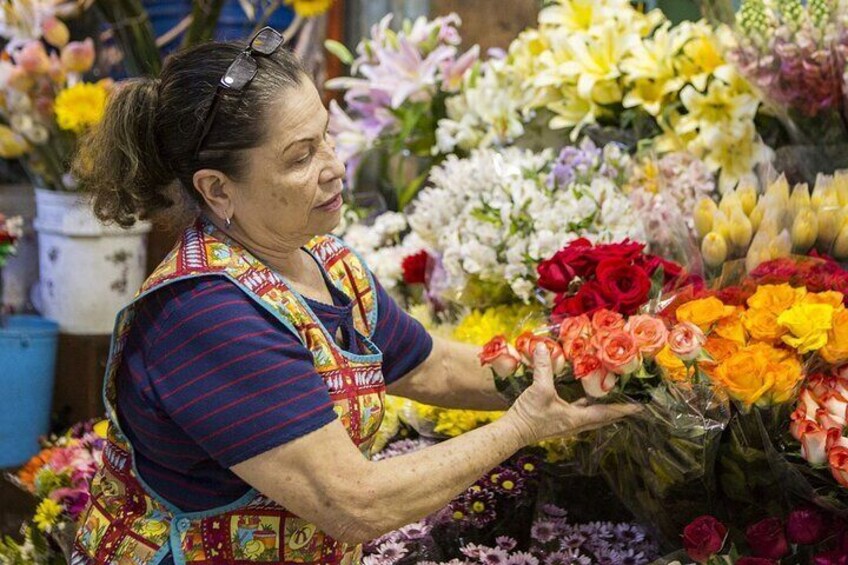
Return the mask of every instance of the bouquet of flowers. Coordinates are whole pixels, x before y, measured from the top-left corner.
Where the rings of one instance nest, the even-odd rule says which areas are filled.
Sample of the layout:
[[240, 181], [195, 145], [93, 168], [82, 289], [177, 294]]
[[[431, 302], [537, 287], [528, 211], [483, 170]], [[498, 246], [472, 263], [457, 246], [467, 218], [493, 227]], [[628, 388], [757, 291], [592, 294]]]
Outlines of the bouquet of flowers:
[[471, 307], [530, 300], [534, 292], [537, 265], [570, 241], [582, 237], [606, 242], [627, 237], [643, 239], [641, 226], [621, 189], [630, 159], [617, 145], [609, 145], [601, 150], [588, 141], [578, 148], [568, 147], [556, 159], [550, 151], [539, 153], [513, 148], [498, 152], [491, 150], [475, 150], [466, 160], [451, 156], [441, 165], [433, 169], [430, 179], [431, 186], [421, 192], [409, 217], [411, 227], [439, 257], [443, 273], [442, 290], [448, 298]]
[[347, 166], [349, 182], [354, 185], [355, 175], [366, 153], [378, 148], [391, 185], [383, 194], [390, 209], [401, 210], [410, 203], [426, 178], [433, 161], [431, 150], [436, 144], [435, 132], [438, 119], [445, 114], [444, 101], [446, 94], [459, 90], [463, 74], [477, 60], [479, 49], [475, 46], [460, 56], [458, 49], [461, 40], [458, 29], [461, 22], [456, 14], [431, 20], [421, 17], [414, 22], [404, 21], [398, 33], [390, 29], [391, 15], [387, 16], [372, 28], [370, 37], [358, 44], [356, 59], [339, 44], [333, 48], [351, 67], [352, 76], [332, 79], [326, 83], [327, 89], [344, 89], [348, 113], [333, 101], [330, 107], [331, 116], [330, 130], [337, 140], [337, 149]]
[[10, 40], [0, 64], [0, 91], [3, 95], [0, 101], [0, 158], [20, 158], [38, 186], [55, 190], [75, 190], [75, 182], [67, 173], [70, 160], [78, 137], [102, 119], [111, 81], [86, 82], [83, 77], [94, 65], [96, 53], [92, 39], [88, 38], [83, 41], [71, 41], [68, 29], [62, 21], [53, 16], [45, 19], [39, 19], [40, 27], [31, 31], [34, 36], [22, 37], [16, 27], [0, 28]]
[[[629, 421], [582, 436], [572, 450], [580, 473], [600, 473], [617, 496], [639, 518], [655, 527], [667, 540], [673, 540], [685, 521], [710, 508], [715, 491], [712, 472], [719, 439], [727, 420], [727, 406], [710, 389], [697, 361], [709, 358], [704, 331], [688, 320], [672, 324], [660, 313], [670, 297], [662, 291], [688, 281], [688, 275], [678, 266], [642, 253], [643, 245], [630, 242], [592, 246], [588, 241], [575, 241], [563, 250], [555, 260], [540, 265], [540, 282], [560, 293], [552, 325], [521, 334], [511, 343], [501, 336], [490, 341], [480, 354], [481, 363], [492, 368], [497, 388], [511, 401], [532, 383], [532, 353], [538, 343], [544, 344], [551, 354], [556, 383], [561, 396], [569, 401], [584, 396], [596, 402], [639, 402], [646, 409]], [[588, 300], [587, 285], [597, 300]], [[671, 372], [665, 369], [672, 364], [681, 370]]]
[[3, 286], [2, 269], [6, 264], [9, 257], [15, 255], [17, 241], [23, 234], [23, 221], [21, 217], [6, 217], [0, 212], [0, 328], [3, 324], [4, 303], [3, 300]]

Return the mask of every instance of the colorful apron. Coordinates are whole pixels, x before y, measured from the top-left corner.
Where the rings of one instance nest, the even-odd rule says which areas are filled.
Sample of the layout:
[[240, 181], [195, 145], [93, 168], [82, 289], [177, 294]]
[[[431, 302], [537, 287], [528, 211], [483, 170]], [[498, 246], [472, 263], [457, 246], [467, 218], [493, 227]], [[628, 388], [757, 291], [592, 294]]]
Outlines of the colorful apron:
[[382, 354], [370, 340], [378, 315], [373, 279], [360, 259], [337, 239], [328, 235], [315, 238], [306, 248], [328, 274], [328, 278], [354, 302], [354, 326], [365, 355], [355, 355], [341, 349], [301, 296], [290, 289], [282, 278], [209, 223], [199, 223], [185, 231], [179, 243], [145, 283], [134, 301], [118, 315], [104, 386], [104, 400], [111, 426], [101, 468], [91, 483], [91, 500], [79, 523], [71, 565], [108, 564], [155, 565], [171, 552], [176, 565], [263, 563], [286, 564], [358, 564], [361, 548], [334, 540], [309, 523], [253, 490], [229, 505], [201, 512], [182, 512], [154, 492], [136, 472], [132, 447], [121, 432], [115, 410], [115, 379], [138, 300], [172, 282], [202, 276], [225, 276], [294, 333], [313, 354], [315, 367], [328, 388], [337, 415], [364, 456], [369, 458], [371, 446], [382, 419], [385, 387], [381, 370]]

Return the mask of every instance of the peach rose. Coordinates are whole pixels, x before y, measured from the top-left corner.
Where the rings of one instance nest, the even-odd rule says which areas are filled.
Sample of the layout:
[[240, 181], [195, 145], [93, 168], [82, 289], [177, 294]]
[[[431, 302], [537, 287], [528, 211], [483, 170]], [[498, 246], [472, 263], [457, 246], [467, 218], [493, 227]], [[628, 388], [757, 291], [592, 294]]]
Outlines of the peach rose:
[[671, 331], [668, 338], [668, 343], [671, 351], [683, 361], [693, 361], [700, 355], [703, 347], [706, 342], [706, 338], [703, 332], [698, 326], [690, 322], [680, 322]]
[[841, 446], [835, 446], [828, 452], [828, 461], [833, 477], [844, 487], [848, 487], [848, 448]]
[[533, 357], [537, 344], [541, 343], [548, 349], [551, 359], [553, 374], [558, 375], [562, 374], [566, 366], [566, 360], [561, 346], [554, 340], [546, 337], [538, 336], [530, 332], [524, 332], [517, 338], [515, 347], [522, 361], [529, 367], [533, 367]]
[[520, 362], [520, 358], [516, 349], [510, 345], [501, 334], [489, 341], [478, 355], [480, 360], [481, 366], [490, 366], [498, 377], [504, 378], [513, 375], [517, 369]]
[[600, 398], [606, 396], [615, 386], [617, 382], [617, 376], [613, 373], [607, 370], [599, 358], [590, 354], [583, 354], [575, 359], [574, 364], [574, 375], [576, 379], [580, 381], [586, 395], [595, 398]]
[[593, 329], [597, 332], [608, 332], [614, 330], [620, 330], [624, 328], [625, 324], [625, 320], [621, 314], [605, 309], [601, 309], [594, 313], [591, 321]]
[[592, 325], [590, 319], [585, 313], [579, 316], [567, 317], [561, 323], [558, 338], [561, 344], [566, 348], [569, 342], [579, 337], [586, 338], [590, 338], [592, 331]]
[[622, 375], [634, 372], [641, 366], [642, 360], [639, 349], [636, 342], [632, 336], [623, 330], [615, 330], [608, 333], [601, 341], [598, 353], [598, 357], [607, 369], [619, 375]]
[[566, 360], [572, 362], [579, 356], [585, 353], [588, 354], [594, 354], [596, 350], [591, 339], [587, 337], [579, 336], [562, 343], [562, 347]]
[[648, 358], [654, 358], [662, 349], [666, 345], [669, 332], [663, 320], [649, 315], [637, 315], [630, 317], [624, 329], [628, 331], [635, 341], [637, 346], [642, 354]]

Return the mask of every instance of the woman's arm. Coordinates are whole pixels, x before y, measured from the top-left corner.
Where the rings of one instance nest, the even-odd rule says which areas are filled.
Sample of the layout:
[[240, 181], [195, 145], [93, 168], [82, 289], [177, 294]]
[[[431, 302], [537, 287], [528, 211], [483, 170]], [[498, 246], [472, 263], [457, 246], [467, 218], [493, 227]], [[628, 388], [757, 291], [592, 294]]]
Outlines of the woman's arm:
[[423, 518], [446, 505], [482, 475], [525, 445], [550, 437], [571, 434], [603, 425], [632, 413], [633, 408], [613, 405], [589, 406], [565, 403], [556, 395], [547, 352], [541, 348], [535, 353], [536, 381], [500, 420], [453, 439], [417, 452], [378, 462], [367, 461], [352, 444], [342, 425], [336, 421], [294, 441], [287, 443], [232, 467], [233, 471], [256, 489], [342, 542], [361, 543]]
[[406, 375], [388, 386], [389, 393], [428, 404], [449, 408], [456, 408], [482, 410], [505, 410], [507, 405], [497, 392], [494, 385], [491, 369], [481, 366], [478, 356], [480, 348], [470, 345], [434, 336], [432, 351], [425, 361]]

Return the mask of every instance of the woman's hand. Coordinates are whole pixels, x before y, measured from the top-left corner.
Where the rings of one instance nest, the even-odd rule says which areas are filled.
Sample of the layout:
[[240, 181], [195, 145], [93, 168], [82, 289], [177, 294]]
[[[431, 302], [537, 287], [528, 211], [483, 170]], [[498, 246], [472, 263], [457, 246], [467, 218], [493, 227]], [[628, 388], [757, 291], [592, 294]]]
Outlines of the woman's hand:
[[513, 421], [528, 444], [551, 438], [572, 435], [604, 426], [638, 412], [639, 408], [635, 405], [617, 404], [599, 404], [589, 405], [585, 399], [572, 403], [566, 402], [558, 396], [554, 383], [550, 354], [544, 345], [539, 344], [534, 351], [534, 382], [516, 401], [507, 413], [507, 417]]

